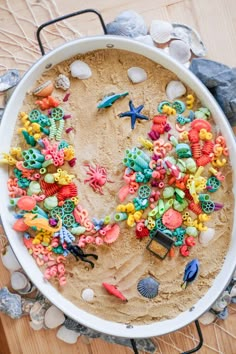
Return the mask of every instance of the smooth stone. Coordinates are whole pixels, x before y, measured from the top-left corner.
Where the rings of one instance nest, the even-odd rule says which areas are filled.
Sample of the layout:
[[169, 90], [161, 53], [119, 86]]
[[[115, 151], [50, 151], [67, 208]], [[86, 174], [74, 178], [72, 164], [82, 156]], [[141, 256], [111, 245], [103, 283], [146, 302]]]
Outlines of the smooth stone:
[[56, 335], [58, 339], [59, 339], [65, 342], [66, 343], [70, 344], [74, 344], [76, 343], [78, 338], [81, 335], [73, 330], [67, 329], [64, 325], [60, 327]]
[[45, 314], [44, 321], [46, 327], [51, 329], [59, 326], [64, 323], [65, 319], [65, 316], [63, 312], [55, 306], [53, 304], [46, 312]]
[[199, 319], [199, 322], [204, 325], [208, 325], [212, 323], [215, 320], [216, 316], [216, 315], [208, 311], [209, 312], [204, 313]]
[[29, 324], [32, 329], [36, 331], [41, 330], [43, 327], [43, 323], [39, 323], [37, 324], [32, 321], [29, 321]]
[[236, 121], [236, 68], [231, 68], [223, 64], [213, 61], [205, 59], [194, 58], [192, 61], [189, 69], [198, 77], [209, 90], [215, 98], [218, 103], [224, 112], [229, 121], [230, 125], [235, 125]]
[[6, 246], [6, 253], [2, 255], [1, 253], [1, 256], [2, 262], [5, 268], [6, 268], [11, 272], [17, 271], [17, 270], [21, 269], [21, 266], [12, 250], [10, 246]]
[[199, 236], [199, 241], [203, 246], [207, 246], [210, 241], [214, 238], [215, 233], [215, 229], [211, 228], [209, 228], [205, 231], [201, 231], [201, 232]]
[[126, 36], [133, 38], [137, 37], [138, 36], [143, 36], [147, 35], [147, 27], [144, 21], [143, 17], [136, 12], [131, 10], [127, 11], [125, 11], [121, 13], [111, 22], [106, 25], [107, 30], [108, 34]]
[[10, 293], [6, 286], [0, 289], [0, 312], [2, 312], [14, 319], [20, 318], [22, 315], [22, 311], [21, 296], [19, 295]]

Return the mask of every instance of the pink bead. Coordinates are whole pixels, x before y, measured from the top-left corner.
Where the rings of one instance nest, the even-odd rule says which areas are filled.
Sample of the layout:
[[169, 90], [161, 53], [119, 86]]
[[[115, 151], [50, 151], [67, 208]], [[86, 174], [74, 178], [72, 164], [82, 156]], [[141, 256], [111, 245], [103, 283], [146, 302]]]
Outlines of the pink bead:
[[104, 242], [102, 238], [98, 236], [95, 238], [95, 241], [96, 245], [102, 245]]
[[95, 238], [92, 236], [86, 236], [86, 240], [85, 238], [86, 243], [90, 244], [91, 243], [95, 242]]

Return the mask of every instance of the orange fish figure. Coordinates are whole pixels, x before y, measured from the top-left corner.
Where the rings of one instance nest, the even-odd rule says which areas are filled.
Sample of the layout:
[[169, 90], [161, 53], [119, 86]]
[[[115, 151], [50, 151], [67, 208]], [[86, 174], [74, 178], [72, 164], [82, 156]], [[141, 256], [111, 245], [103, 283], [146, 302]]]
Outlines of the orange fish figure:
[[113, 295], [118, 298], [122, 300], [123, 301], [128, 302], [128, 301], [124, 295], [119, 291], [115, 285], [112, 285], [108, 283], [103, 282], [102, 284], [105, 289], [106, 289], [109, 294]]

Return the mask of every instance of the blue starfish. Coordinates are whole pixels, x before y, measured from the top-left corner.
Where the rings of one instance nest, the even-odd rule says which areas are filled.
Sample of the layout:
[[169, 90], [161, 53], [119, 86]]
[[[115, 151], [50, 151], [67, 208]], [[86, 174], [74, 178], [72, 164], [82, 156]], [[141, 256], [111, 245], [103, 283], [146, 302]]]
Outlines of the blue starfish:
[[129, 103], [130, 111], [124, 112], [125, 113], [120, 113], [119, 116], [120, 118], [125, 117], [130, 117], [131, 119], [131, 127], [133, 130], [137, 119], [141, 119], [146, 120], [150, 119], [148, 117], [141, 114], [140, 113], [141, 111], [144, 107], [144, 105], [141, 105], [136, 108], [134, 106], [132, 102], [132, 100], [130, 100]]

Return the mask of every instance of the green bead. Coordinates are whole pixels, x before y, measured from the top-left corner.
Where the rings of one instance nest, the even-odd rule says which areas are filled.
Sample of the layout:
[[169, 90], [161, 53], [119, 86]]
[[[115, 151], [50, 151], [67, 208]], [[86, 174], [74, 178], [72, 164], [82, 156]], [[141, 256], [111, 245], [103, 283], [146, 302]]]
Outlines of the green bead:
[[72, 203], [74, 202], [70, 200], [66, 200], [64, 203], [62, 208], [65, 214], [69, 214], [72, 213], [75, 207], [74, 203]]
[[163, 113], [163, 106], [165, 105], [171, 107], [171, 103], [168, 101], [164, 101], [160, 102], [160, 103], [157, 108], [157, 109], [159, 113]]
[[144, 199], [149, 197], [151, 193], [151, 189], [148, 185], [144, 185], [140, 187], [138, 191], [138, 195], [139, 197]]
[[36, 110], [32, 110], [29, 115], [29, 118], [30, 122], [37, 122], [37, 124], [41, 115], [41, 112], [40, 111], [35, 109]]
[[185, 104], [183, 104], [185, 103], [179, 100], [175, 100], [172, 105], [172, 109], [173, 107], [179, 115], [180, 114], [184, 112], [186, 108]]
[[64, 112], [62, 108], [60, 107], [56, 107], [52, 109], [51, 114], [51, 118], [53, 118], [55, 120], [61, 120], [64, 116]]

